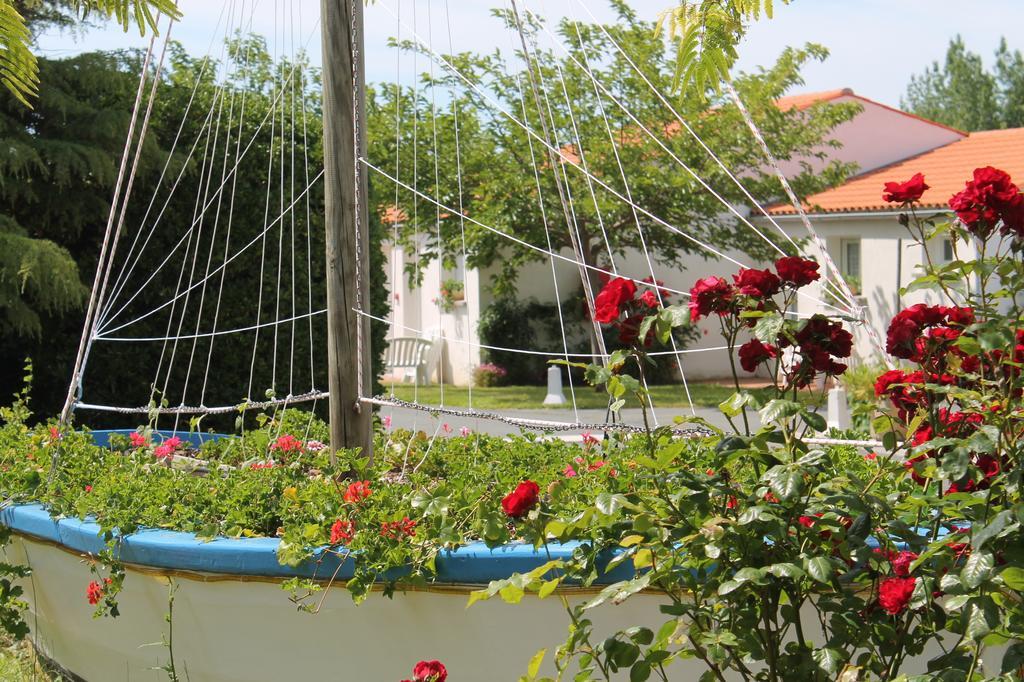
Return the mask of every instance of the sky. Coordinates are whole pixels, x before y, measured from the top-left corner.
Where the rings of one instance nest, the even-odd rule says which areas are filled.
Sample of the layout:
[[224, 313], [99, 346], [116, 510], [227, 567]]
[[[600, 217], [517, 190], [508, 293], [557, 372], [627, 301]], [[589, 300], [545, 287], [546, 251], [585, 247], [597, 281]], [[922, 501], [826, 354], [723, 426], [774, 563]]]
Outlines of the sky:
[[[950, 38], [958, 34], [989, 63], [1001, 37], [1005, 34], [1011, 48], [1024, 50], [1024, 33], [1014, 28], [1024, 25], [1024, 0], [869, 0], [795, 0], [787, 6], [776, 0], [776, 17], [756, 23], [741, 46], [739, 68], [747, 70], [772, 63], [784, 46], [816, 42], [832, 51], [828, 61], [805, 68], [805, 84], [793, 93], [850, 87], [858, 94], [897, 107], [911, 75], [922, 71], [933, 61], [942, 59]], [[385, 41], [399, 32], [396, 16], [401, 13], [403, 36], [408, 37], [412, 28], [414, 1], [418, 6], [416, 32], [426, 39], [428, 7], [433, 44], [448, 51], [446, 8], [451, 26], [452, 43], [457, 50], [487, 51], [512, 48], [512, 38], [489, 13], [491, 7], [507, 4], [507, 0], [378, 0], [366, 10], [366, 56], [368, 81], [394, 81], [396, 57]], [[313, 63], [319, 63], [319, 34], [316, 26], [320, 0], [179, 0], [185, 18], [172, 28], [172, 38], [181, 41], [191, 53], [199, 55], [218, 51], [227, 15], [234, 13], [237, 25], [245, 7], [245, 23], [252, 22], [252, 30], [267, 35], [272, 46], [306, 45]], [[39, 37], [39, 53], [52, 58], [89, 50], [147, 46], [148, 41], [133, 28], [126, 33], [117, 25], [106, 25], [77, 36], [53, 32]], [[544, 16], [568, 16], [588, 19], [588, 10], [602, 20], [611, 17], [605, 0], [520, 0], [520, 4]], [[631, 5], [642, 18], [654, 20], [659, 11], [671, 5], [673, 0], [631, 0]]]

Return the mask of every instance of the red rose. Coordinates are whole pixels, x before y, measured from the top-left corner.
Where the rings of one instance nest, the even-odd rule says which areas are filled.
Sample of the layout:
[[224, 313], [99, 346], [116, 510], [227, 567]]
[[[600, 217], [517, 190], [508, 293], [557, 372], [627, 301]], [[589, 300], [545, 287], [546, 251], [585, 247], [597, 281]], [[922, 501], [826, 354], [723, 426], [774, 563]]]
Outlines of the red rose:
[[1006, 172], [990, 166], [974, 170], [972, 179], [965, 184], [965, 189], [950, 198], [949, 204], [961, 221], [973, 234], [983, 239], [989, 236], [1000, 219], [1004, 222], [1004, 232], [1019, 233], [1019, 228], [1024, 227], [1024, 203], [1019, 190]]
[[353, 538], [355, 530], [355, 522], [340, 519], [335, 521], [330, 530], [330, 544], [334, 545], [343, 542], [349, 541]]
[[909, 203], [918, 201], [922, 195], [929, 187], [924, 181], [924, 177], [921, 173], [917, 173], [908, 180], [902, 183], [894, 182], [886, 182], [884, 186], [883, 200], [890, 203]]
[[516, 518], [520, 518], [526, 515], [538, 503], [539, 489], [538, 484], [530, 480], [526, 480], [519, 484], [514, 491], [502, 499], [501, 505], [504, 511], [509, 517]]
[[815, 261], [794, 256], [780, 258], [775, 264], [776, 271], [783, 282], [797, 287], [804, 286], [821, 278], [818, 272], [819, 266]]
[[734, 283], [741, 294], [758, 298], [768, 298], [775, 295], [781, 289], [781, 282], [778, 276], [768, 270], [741, 269], [739, 273], [733, 276]]
[[913, 577], [894, 577], [885, 579], [880, 585], [878, 601], [880, 606], [890, 615], [897, 615], [905, 610], [911, 599], [917, 579]]
[[655, 309], [660, 305], [657, 294], [653, 290], [647, 289], [640, 297], [640, 301], [649, 308]]
[[728, 312], [733, 295], [733, 289], [725, 279], [713, 276], [698, 280], [690, 292], [690, 298], [689, 305], [691, 313], [691, 319], [695, 321], [713, 312], [723, 315]]
[[595, 320], [601, 323], [610, 323], [618, 317], [624, 305], [632, 300], [636, 291], [636, 284], [631, 280], [619, 277], [609, 281], [602, 289], [595, 299]]
[[777, 357], [778, 351], [774, 346], [764, 344], [756, 339], [754, 339], [742, 345], [739, 350], [738, 354], [740, 359], [740, 363], [743, 369], [748, 372], [754, 372], [761, 363], [771, 358]]
[[440, 661], [434, 660], [429, 661], [421, 661], [416, 664], [413, 671], [413, 682], [445, 682], [447, 678], [447, 671], [444, 665]]
[[351, 503], [358, 503], [371, 495], [372, 491], [369, 485], [369, 481], [357, 481], [350, 484], [344, 494], [344, 501]]
[[905, 578], [909, 576], [911, 564], [920, 556], [916, 553], [908, 551], [901, 551], [891, 558], [891, 563], [896, 576]]

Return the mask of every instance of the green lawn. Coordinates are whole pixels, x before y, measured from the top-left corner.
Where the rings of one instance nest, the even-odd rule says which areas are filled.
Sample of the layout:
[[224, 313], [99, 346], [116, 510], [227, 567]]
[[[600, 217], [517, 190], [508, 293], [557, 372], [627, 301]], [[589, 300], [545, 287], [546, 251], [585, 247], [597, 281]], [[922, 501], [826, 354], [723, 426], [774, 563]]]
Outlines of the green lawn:
[[[571, 408], [571, 404], [560, 406], [546, 406], [542, 405], [547, 389], [541, 386], [503, 386], [505, 387], [472, 388], [472, 407], [485, 410], [547, 408], [556, 410]], [[701, 407], [715, 407], [733, 394], [735, 388], [715, 383], [690, 383], [690, 391], [694, 405]], [[400, 399], [428, 404], [441, 404], [441, 388], [435, 385], [417, 388], [409, 384], [395, 384], [394, 389], [395, 396]], [[650, 388], [655, 407], [690, 407], [682, 385], [664, 385]], [[599, 409], [607, 407], [607, 395], [588, 387], [577, 387], [575, 392], [577, 405], [584, 409], [592, 408]], [[464, 387], [444, 386], [444, 404], [453, 407], [469, 407], [469, 390]], [[625, 407], [638, 407], [636, 400], [628, 400]], [[568, 386], [564, 386], [566, 398], [571, 400]], [[385, 392], [390, 391], [390, 385], [385, 385]]]

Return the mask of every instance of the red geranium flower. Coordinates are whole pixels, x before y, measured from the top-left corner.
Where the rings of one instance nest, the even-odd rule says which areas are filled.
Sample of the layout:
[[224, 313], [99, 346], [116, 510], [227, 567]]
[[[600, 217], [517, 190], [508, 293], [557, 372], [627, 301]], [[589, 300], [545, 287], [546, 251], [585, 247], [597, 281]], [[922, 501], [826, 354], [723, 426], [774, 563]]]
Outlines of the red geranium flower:
[[270, 450], [276, 450], [285, 453], [292, 453], [304, 451], [305, 443], [289, 433], [281, 436], [270, 446]]
[[878, 601], [880, 606], [890, 615], [897, 615], [907, 608], [913, 593], [917, 578], [911, 577], [894, 577], [886, 579], [880, 583]]
[[819, 266], [815, 261], [794, 256], [790, 256], [777, 259], [775, 266], [779, 276], [783, 282], [797, 287], [801, 287], [819, 279], [820, 275], [818, 271]]
[[530, 480], [526, 480], [519, 484], [514, 491], [502, 499], [501, 505], [505, 513], [512, 518], [520, 518], [526, 515], [538, 503], [539, 495], [539, 487], [537, 483]]
[[372, 493], [370, 486], [369, 481], [357, 481], [350, 484], [344, 494], [343, 499], [347, 502], [355, 504], [369, 497]]
[[86, 593], [87, 599], [90, 605], [95, 605], [99, 603], [103, 597], [104, 591], [100, 583], [96, 581], [93, 581], [88, 584]]
[[389, 522], [381, 522], [380, 536], [390, 539], [399, 539], [403, 537], [414, 537], [416, 533], [415, 529], [417, 522], [406, 517], [400, 520]]
[[918, 201], [921, 197], [925, 190], [929, 189], [929, 185], [925, 184], [924, 177], [921, 173], [917, 173], [908, 180], [902, 183], [894, 182], [886, 182], [884, 186], [883, 200], [892, 203], [909, 203]]
[[352, 521], [338, 519], [333, 524], [330, 531], [330, 544], [334, 545], [352, 540], [355, 532], [355, 523]]
[[698, 280], [690, 292], [690, 298], [689, 305], [691, 313], [691, 319], [695, 321], [714, 312], [724, 316], [729, 310], [734, 291], [727, 281], [719, 277], [713, 276]]
[[778, 349], [771, 345], [767, 345], [756, 339], [752, 339], [741, 346], [738, 352], [740, 363], [743, 369], [748, 372], [754, 372], [761, 363], [769, 359], [777, 357]]

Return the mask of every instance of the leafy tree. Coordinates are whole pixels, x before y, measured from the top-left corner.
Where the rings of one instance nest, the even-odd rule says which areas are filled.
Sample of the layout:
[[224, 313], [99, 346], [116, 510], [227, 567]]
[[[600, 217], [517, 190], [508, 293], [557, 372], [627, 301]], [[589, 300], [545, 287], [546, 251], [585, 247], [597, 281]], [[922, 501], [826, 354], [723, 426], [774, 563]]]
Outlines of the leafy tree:
[[[622, 198], [628, 193], [639, 207], [719, 248], [737, 248], [759, 257], [772, 251], [642, 131], [639, 122], [661, 140], [665, 147], [733, 205], [750, 204], [725, 173], [684, 131], [656, 94], [611, 43], [610, 35], [660, 92], [670, 91], [675, 67], [674, 54], [653, 37], [654, 24], [641, 21], [624, 4], [614, 3], [619, 21], [604, 27], [563, 22], [555, 28], [572, 51], [571, 57], [531, 47], [531, 60], [554, 142], [573, 163], [556, 158], [559, 179], [572, 197], [573, 224], [578, 231], [584, 260], [591, 265], [607, 265], [609, 258], [646, 247], [660, 264], [678, 267], [688, 254], [704, 254], [700, 247], [641, 212], [638, 216]], [[527, 122], [533, 131], [544, 130], [520, 55], [511, 58], [498, 51], [487, 55], [459, 54], [451, 57], [458, 70], [484, 89], [486, 97], [445, 72], [435, 82], [445, 94], [449, 87], [456, 93], [435, 108], [427, 75], [418, 90], [379, 86], [368, 103], [371, 163], [393, 175], [396, 169], [400, 180], [451, 208], [462, 207], [471, 220], [463, 220], [404, 189], [398, 191], [398, 202], [406, 217], [397, 236], [408, 252], [419, 254], [420, 265], [440, 257], [451, 265], [461, 254], [464, 232], [469, 267], [501, 267], [494, 289], [500, 295], [513, 291], [522, 264], [547, 258], [543, 253], [516, 244], [472, 222], [477, 221], [544, 249], [549, 235], [554, 251], [572, 248], [552, 164], [541, 142], [497, 111], [488, 98]], [[736, 77], [735, 84], [779, 159], [824, 158], [832, 128], [853, 116], [857, 107], [820, 105], [801, 111], [780, 111], [773, 102], [789, 88], [801, 84], [800, 69], [808, 60], [825, 58], [825, 49], [811, 45], [801, 49], [786, 49], [773, 67]], [[762, 203], [782, 194], [776, 178], [766, 167], [760, 147], [746, 130], [739, 112], [707, 86], [706, 98], [684, 97], [671, 103], [728, 168], [743, 176], [746, 187]], [[831, 162], [818, 172], [805, 169], [791, 180], [798, 193], [805, 195], [842, 181], [851, 168]], [[584, 71], [587, 64], [619, 101], [626, 103], [634, 120], [595, 88]], [[384, 207], [396, 201], [393, 183], [371, 200]], [[582, 164], [608, 187], [587, 182]], [[457, 115], [460, 157], [456, 158], [455, 127]], [[526, 28], [534, 37], [543, 27], [533, 23]], [[402, 122], [396, 139], [396, 108]], [[513, 27], [511, 16], [497, 14]]]
[[[657, 26], [674, 42], [676, 53], [675, 85], [688, 94], [702, 95], [710, 88], [717, 91], [719, 83], [730, 80], [730, 72], [738, 57], [736, 47], [744, 35], [748, 24], [763, 17], [772, 18], [774, 10], [774, 0], [680, 0], [676, 6], [661, 13]], [[791, 0], [782, 0], [783, 5]]]
[[157, 30], [157, 13], [177, 19], [181, 16], [175, 0], [0, 0], [0, 82], [22, 105], [31, 106], [29, 100], [37, 94], [39, 81], [37, 60], [30, 47], [34, 35], [40, 28], [50, 25], [68, 27], [96, 16], [107, 19], [115, 19], [126, 30], [133, 21], [144, 35], [147, 28]]
[[958, 36], [950, 42], [943, 64], [935, 62], [922, 73], [911, 77], [905, 96], [901, 101], [902, 107], [920, 116], [961, 129], [971, 131], [1024, 126], [1024, 58], [1019, 50], [1010, 51], [1004, 37], [995, 53], [996, 60], [994, 71], [987, 70], [981, 56], [968, 50], [962, 38]]

